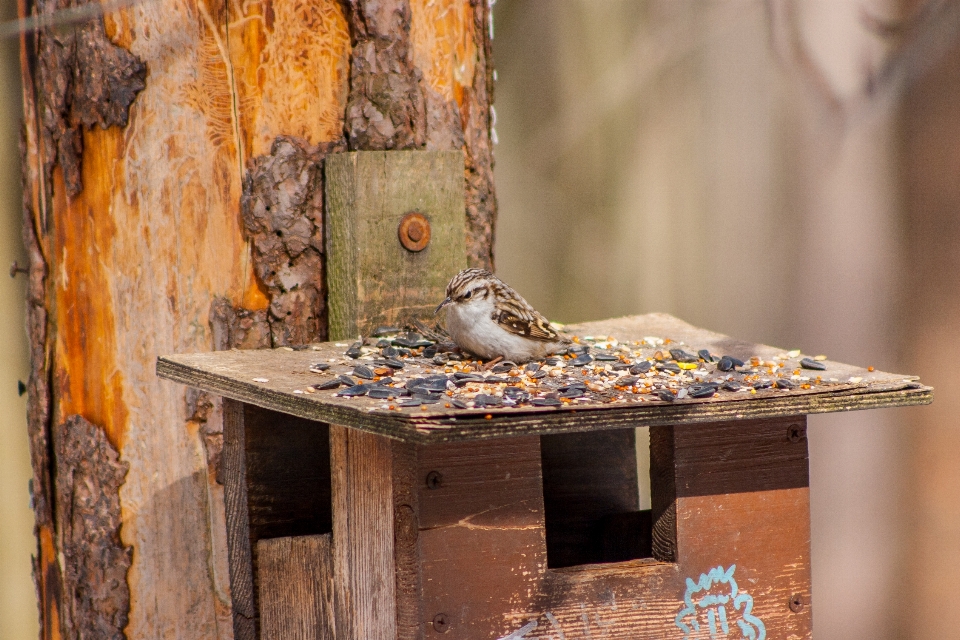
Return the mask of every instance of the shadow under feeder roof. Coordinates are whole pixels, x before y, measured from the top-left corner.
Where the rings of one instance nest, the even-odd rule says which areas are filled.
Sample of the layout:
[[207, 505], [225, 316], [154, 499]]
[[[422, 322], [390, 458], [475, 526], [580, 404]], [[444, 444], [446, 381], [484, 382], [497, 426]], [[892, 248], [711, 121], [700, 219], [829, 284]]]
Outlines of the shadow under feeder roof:
[[[823, 381], [807, 389], [767, 389], [717, 394], [709, 398], [663, 401], [652, 395], [628, 395], [626, 401], [570, 403], [559, 407], [520, 406], [461, 409], [437, 404], [400, 410], [385, 408], [386, 401], [363, 397], [349, 398], [336, 396], [337, 390], [304, 393], [305, 388], [328, 378], [308, 371], [315, 362], [343, 361], [343, 365], [330, 364], [333, 373], [348, 373], [354, 364], [365, 363], [344, 358], [344, 344], [322, 343], [298, 352], [287, 349], [229, 351], [165, 356], [158, 359], [157, 375], [229, 398], [307, 419], [338, 424], [408, 442], [427, 443], [527, 434], [575, 432], [627, 427], [715, 422], [719, 420], [759, 418], [927, 404], [932, 402], [933, 388], [921, 384], [916, 377], [877, 371], [825, 360], [825, 371], [802, 371], [814, 377], [820, 375]], [[666, 314], [650, 314], [566, 326], [570, 336], [612, 336], [624, 345], [653, 336], [672, 341], [662, 349], [680, 346], [694, 353], [703, 348], [716, 355], [730, 355], [747, 361], [753, 356], [765, 361], [785, 355], [782, 349], [742, 341], [695, 327]], [[721, 376], [711, 363], [707, 377]], [[433, 365], [431, 373], [442, 372], [444, 367]], [[645, 345], [644, 352], [657, 350]]]

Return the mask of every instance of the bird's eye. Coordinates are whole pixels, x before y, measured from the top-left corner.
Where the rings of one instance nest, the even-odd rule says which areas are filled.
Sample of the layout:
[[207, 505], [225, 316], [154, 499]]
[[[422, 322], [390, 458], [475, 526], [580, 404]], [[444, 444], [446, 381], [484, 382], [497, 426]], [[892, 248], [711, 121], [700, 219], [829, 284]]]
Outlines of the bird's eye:
[[468, 299], [471, 298], [473, 292], [472, 290], [466, 292], [463, 297], [464, 299]]

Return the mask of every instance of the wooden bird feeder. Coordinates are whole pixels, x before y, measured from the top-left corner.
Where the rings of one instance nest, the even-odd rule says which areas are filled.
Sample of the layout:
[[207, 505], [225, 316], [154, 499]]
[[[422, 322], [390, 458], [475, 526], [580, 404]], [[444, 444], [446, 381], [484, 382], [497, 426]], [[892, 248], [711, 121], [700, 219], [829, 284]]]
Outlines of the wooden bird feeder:
[[[391, 409], [385, 400], [341, 397], [307, 388], [345, 369], [345, 343], [327, 342], [299, 350], [231, 351], [162, 357], [158, 362], [159, 375], [224, 397], [223, 467], [235, 638], [395, 639], [810, 638], [812, 623], [806, 414], [931, 403], [933, 390], [912, 378], [825, 361], [824, 384], [786, 389], [775, 388], [665, 401], [647, 393], [629, 401], [589, 400], [550, 406], [460, 408], [443, 404]], [[331, 337], [345, 339], [420, 314], [443, 299], [445, 281], [465, 263], [463, 241], [462, 157], [448, 152], [360, 152], [331, 157], [326, 166]], [[783, 351], [698, 329], [663, 314], [651, 314], [566, 327], [571, 335], [616, 336], [620, 344], [649, 346], [651, 336], [742, 359], [783, 360]], [[649, 427], [650, 509], [639, 509], [637, 427]], [[418, 213], [416, 235], [429, 243], [412, 252], [397, 227], [410, 212]], [[331, 366], [323, 375], [309, 371], [318, 362]]]

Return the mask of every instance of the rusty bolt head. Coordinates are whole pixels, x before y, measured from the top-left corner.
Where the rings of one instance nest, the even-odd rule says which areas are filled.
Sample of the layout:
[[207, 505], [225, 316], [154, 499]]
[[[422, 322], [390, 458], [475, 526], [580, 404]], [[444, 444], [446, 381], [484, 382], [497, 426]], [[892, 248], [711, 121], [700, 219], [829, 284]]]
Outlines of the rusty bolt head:
[[418, 212], [409, 212], [402, 218], [398, 229], [398, 233], [401, 244], [408, 250], [412, 252], [418, 252], [424, 249], [429, 243], [431, 235], [431, 231], [429, 222], [426, 217]]
[[444, 633], [450, 629], [450, 623], [446, 614], [442, 613], [437, 613], [439, 614], [435, 615], [432, 622], [434, 630], [440, 633]]
[[426, 477], [426, 485], [428, 489], [439, 489], [442, 485], [443, 477], [441, 473], [435, 470], [429, 472]]
[[789, 602], [789, 607], [792, 612], [797, 613], [801, 611], [804, 607], [804, 600], [801, 594], [798, 593], [791, 596]]
[[798, 424], [791, 424], [788, 428], [788, 438], [790, 442], [795, 443], [799, 443], [805, 436], [805, 428]]

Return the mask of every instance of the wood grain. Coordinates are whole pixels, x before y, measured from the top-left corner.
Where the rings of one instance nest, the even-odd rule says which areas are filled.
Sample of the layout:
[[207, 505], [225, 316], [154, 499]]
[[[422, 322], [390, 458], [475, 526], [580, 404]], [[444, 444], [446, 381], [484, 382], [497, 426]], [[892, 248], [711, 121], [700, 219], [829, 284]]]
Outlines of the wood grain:
[[337, 614], [336, 626], [338, 637], [348, 640], [395, 640], [397, 633], [396, 565], [394, 551], [394, 540], [392, 480], [392, 454], [390, 441], [374, 435], [332, 425], [330, 431], [333, 508], [334, 589]]
[[330, 534], [276, 538], [257, 541], [261, 640], [336, 640], [333, 587], [333, 560]]
[[224, 421], [224, 444], [222, 457], [227, 536], [234, 634], [235, 640], [257, 640], [253, 561], [250, 538], [246, 475], [246, 462], [244, 416], [244, 405], [234, 400], [224, 399], [223, 407]]
[[421, 594], [422, 582], [419, 531], [419, 494], [420, 484], [417, 446], [397, 441], [391, 443], [392, 455], [394, 517], [394, 535], [396, 574], [396, 594], [397, 640], [415, 640], [422, 637], [422, 601]]
[[[325, 164], [326, 196], [326, 237], [329, 319], [329, 336], [334, 340], [355, 338], [360, 334], [367, 335], [378, 326], [403, 324], [413, 318], [431, 319], [435, 306], [443, 299], [446, 285], [451, 277], [465, 267], [463, 154], [459, 151], [365, 151], [328, 155]], [[410, 211], [418, 211], [430, 221], [431, 237], [428, 247], [418, 252], [407, 251], [399, 242], [397, 231], [401, 218]]]
[[[771, 418], [797, 415], [932, 403], [933, 390], [909, 376], [873, 371], [827, 360], [828, 373], [842, 382], [805, 390], [764, 390], [755, 394], [718, 394], [712, 398], [668, 403], [657, 399], [608, 404], [592, 403], [552, 408], [529, 407], [465, 410], [434, 405], [428, 410], [389, 411], [381, 408], [382, 403], [365, 398], [337, 398], [334, 391], [311, 394], [293, 393], [320, 379], [307, 371], [311, 363], [343, 357], [344, 347], [324, 342], [307, 351], [263, 350], [254, 352], [236, 351], [161, 357], [157, 363], [158, 375], [245, 402], [313, 420], [348, 426], [410, 442], [425, 443], [522, 434], [558, 433], [644, 426], [689, 424], [755, 418]], [[755, 345], [697, 328], [664, 314], [650, 314], [567, 327], [585, 335], [614, 335], [623, 340], [638, 340], [651, 335], [674, 338], [694, 347], [737, 356], [771, 358], [783, 351], [766, 345]], [[346, 372], [353, 365], [337, 365]], [[850, 377], [861, 378], [860, 382], [849, 382]], [[257, 378], [266, 379], [266, 383], [253, 381]]]
[[[666, 456], [654, 455], [663, 477], [673, 474], [677, 485], [693, 486], [694, 481], [710, 483], [717, 458], [704, 444], [709, 441], [724, 454], [721, 485], [736, 488], [734, 493], [702, 492], [676, 498], [676, 562], [637, 560], [553, 569], [547, 568], [542, 501], [538, 500], [537, 440], [530, 438], [420, 446], [420, 475], [436, 470], [444, 477], [438, 489], [421, 488], [421, 504], [443, 505], [421, 523], [425, 629], [429, 635], [435, 614], [445, 613], [449, 626], [443, 637], [460, 639], [527, 638], [578, 640], [683, 637], [682, 624], [698, 621], [701, 633], [689, 637], [709, 637], [709, 611], [704, 607], [685, 613], [684, 595], [689, 583], [705, 581], [711, 594], [730, 594], [733, 585], [709, 578], [725, 572], [738, 582], [738, 594], [752, 599], [752, 614], [759, 622], [745, 616], [743, 604], [725, 609], [734, 632], [738, 621], [764, 630], [767, 638], [809, 638], [811, 634], [808, 495], [806, 486], [781, 488], [756, 472], [763, 456], [772, 454], [785, 478], [805, 477], [807, 466], [805, 437], [794, 442], [784, 436], [796, 420], [748, 421], [735, 426], [715, 425], [705, 429], [693, 426], [654, 430], [657, 447], [669, 442], [675, 449], [674, 463]], [[794, 596], [804, 604], [797, 612], [789, 607]]]

